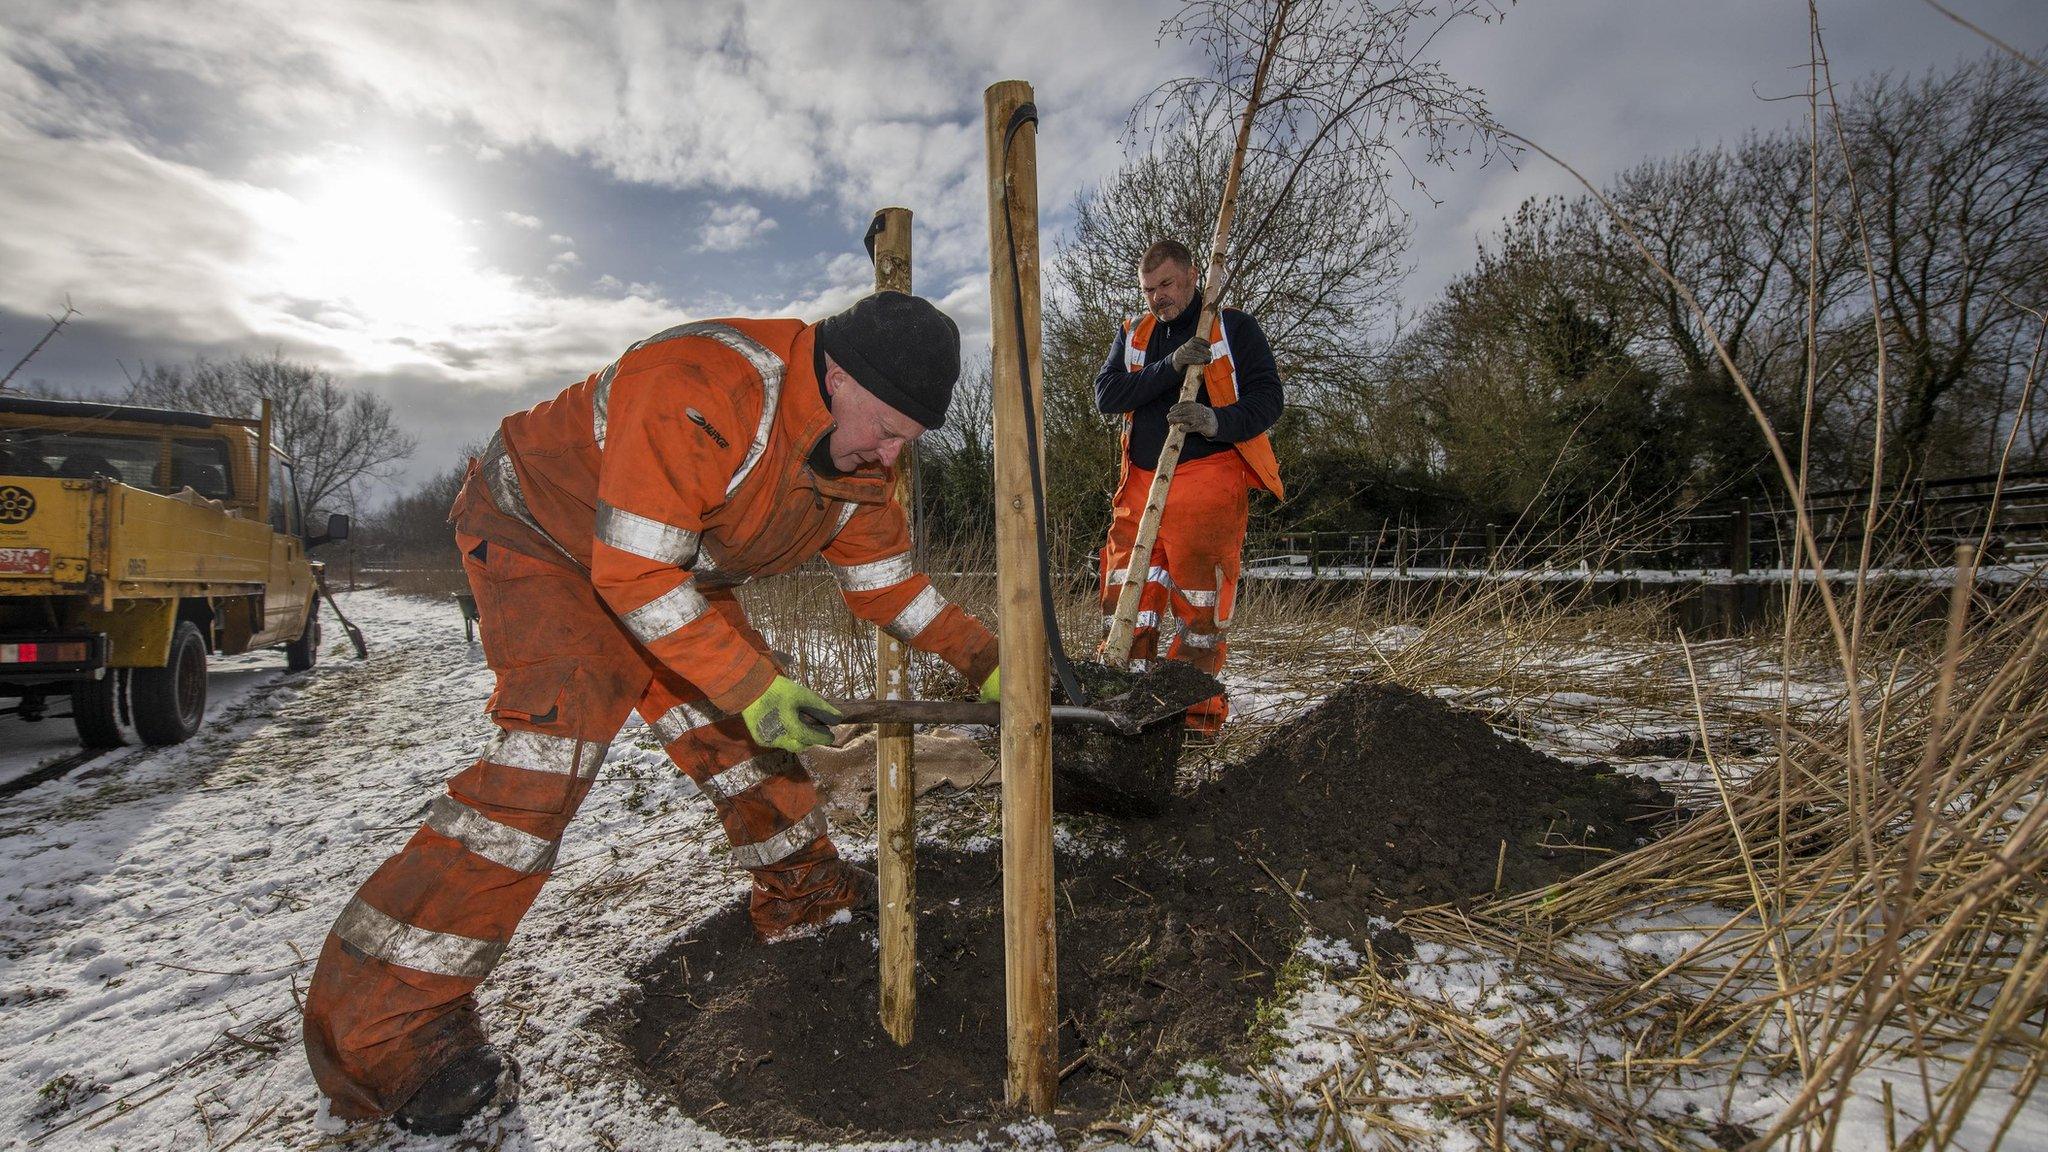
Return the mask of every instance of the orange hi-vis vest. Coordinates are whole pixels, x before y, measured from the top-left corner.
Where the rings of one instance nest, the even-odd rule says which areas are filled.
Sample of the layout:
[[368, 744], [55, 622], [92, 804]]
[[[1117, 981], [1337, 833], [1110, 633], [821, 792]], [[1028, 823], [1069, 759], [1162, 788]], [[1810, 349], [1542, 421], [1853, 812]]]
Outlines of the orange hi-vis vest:
[[[1210, 406], [1219, 408], [1234, 403], [1237, 398], [1235, 369], [1220, 309], [1212, 322], [1210, 341], [1212, 360], [1204, 367], [1203, 380]], [[1252, 438], [1232, 445], [1252, 470], [1260, 487], [1277, 498], [1285, 499], [1276, 458], [1267, 435], [1262, 433]], [[1145, 352], [1149, 338], [1156, 325], [1156, 316], [1148, 313], [1127, 324], [1126, 369], [1133, 372], [1141, 371], [1146, 367]]]

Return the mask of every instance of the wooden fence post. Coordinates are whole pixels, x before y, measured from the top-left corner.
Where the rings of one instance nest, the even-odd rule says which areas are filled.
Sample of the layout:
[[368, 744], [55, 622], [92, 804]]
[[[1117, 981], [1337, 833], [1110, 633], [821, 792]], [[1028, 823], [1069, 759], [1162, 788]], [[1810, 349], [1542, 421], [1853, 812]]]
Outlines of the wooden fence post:
[[1007, 1101], [1044, 1117], [1053, 1113], [1058, 1082], [1056, 931], [1053, 898], [1050, 678], [1046, 624], [1041, 613], [1037, 506], [1033, 494], [1027, 418], [1036, 426], [1042, 406], [1040, 347], [1040, 275], [1034, 122], [1011, 124], [1033, 100], [1032, 87], [1023, 81], [1000, 81], [985, 90], [991, 270], [992, 364], [1001, 664], [1004, 674], [1000, 737], [1002, 784], [1002, 866], [1008, 1047]]
[[1320, 579], [1320, 557], [1318, 533], [1312, 530], [1309, 534], [1308, 553], [1310, 562], [1312, 578]]
[[[915, 759], [912, 727], [906, 724], [880, 724], [876, 734], [877, 865], [879, 916], [879, 1014], [884, 1028], [899, 1045], [907, 1045], [913, 1038], [915, 1015], [916, 922], [915, 873], [916, 862]], [[892, 207], [877, 211], [872, 230], [876, 291], [911, 292], [912, 215], [908, 208]], [[911, 699], [909, 647], [876, 627], [876, 699]], [[912, 502], [911, 477], [914, 447], [906, 447], [897, 459], [896, 499], [909, 510]]]
[[1735, 511], [1730, 514], [1728, 559], [1731, 576], [1747, 575], [1750, 571], [1751, 529], [1751, 505], [1749, 497], [1741, 497]]

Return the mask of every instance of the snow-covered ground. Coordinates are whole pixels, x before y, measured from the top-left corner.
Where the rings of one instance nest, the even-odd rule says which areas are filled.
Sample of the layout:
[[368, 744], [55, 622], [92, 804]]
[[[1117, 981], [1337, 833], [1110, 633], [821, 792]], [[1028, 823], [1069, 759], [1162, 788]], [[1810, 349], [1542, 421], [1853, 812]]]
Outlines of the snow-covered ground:
[[[354, 661], [337, 629], [314, 672], [286, 674], [280, 653], [218, 662], [205, 732], [176, 749], [120, 751], [0, 801], [0, 1058], [0, 1146], [61, 1149], [317, 1148], [693, 1149], [731, 1147], [620, 1072], [625, 1054], [586, 1020], [617, 997], [633, 967], [744, 890], [741, 876], [725, 868], [711, 811], [636, 722], [617, 741], [600, 781], [568, 833], [560, 866], [481, 995], [488, 1023], [524, 1064], [524, 1101], [499, 1127], [464, 1140], [406, 1139], [385, 1125], [348, 1126], [326, 1115], [299, 1050], [299, 998], [328, 924], [362, 879], [413, 832], [441, 781], [472, 759], [490, 731], [481, 709], [490, 677], [452, 605], [365, 590], [343, 600], [370, 637], [371, 659]], [[1333, 1093], [1385, 1122], [1340, 1124], [1357, 1146], [1483, 1147], [1490, 1117], [1490, 1079], [1400, 1047], [1445, 1018], [1468, 1017], [1501, 1037], [1535, 1017], [1569, 1018], [1571, 997], [1498, 956], [1429, 952], [1390, 986], [1411, 1008], [1364, 1005], [1344, 975], [1356, 960], [1340, 945], [1322, 944], [1277, 1029], [1271, 1063], [1242, 1076], [1191, 1067], [1179, 1089], [1128, 1129], [1095, 1132], [1088, 1148], [1302, 1147], [1340, 1134], [1320, 1107]], [[1589, 675], [1647, 655], [1587, 642], [1550, 652], [1554, 693], [1513, 703], [1526, 735], [1556, 751], [1595, 755], [1623, 733], [1684, 731], [1681, 707], [1599, 727], [1597, 718], [1625, 703]], [[1643, 1101], [1645, 1116], [1683, 1117], [1695, 1097], [1740, 1123], [1766, 1121], [1789, 1087], [1762, 1076], [1725, 1095], [1678, 1083]], [[1263, 676], [1250, 643], [1230, 674], [1234, 701], [1246, 723], [1279, 719], [1313, 702], [1314, 693]], [[68, 721], [28, 725], [0, 719], [0, 782], [72, 751]], [[1585, 944], [1585, 957], [1621, 969], [1683, 937], [1629, 925]], [[2048, 1119], [2038, 1103], [2022, 1113], [2008, 1147], [2048, 1147]], [[1739, 683], [1754, 673], [1734, 650], [1704, 653], [1703, 666]], [[1518, 1107], [1507, 1132], [1510, 1146], [1535, 1146], [1534, 1112]], [[1881, 1114], [1868, 1105], [1838, 1147], [1866, 1147]], [[1699, 768], [1692, 760], [1644, 757], [1637, 768], [1675, 779]], [[1413, 630], [1392, 629], [1351, 643], [1391, 653], [1415, 638]], [[1039, 1129], [989, 1134], [969, 1145], [1049, 1143]], [[1363, 662], [1333, 645], [1334, 669]], [[1625, 1039], [1585, 1038], [1581, 1054]], [[1569, 1119], [1569, 1099], [1537, 1106]]]

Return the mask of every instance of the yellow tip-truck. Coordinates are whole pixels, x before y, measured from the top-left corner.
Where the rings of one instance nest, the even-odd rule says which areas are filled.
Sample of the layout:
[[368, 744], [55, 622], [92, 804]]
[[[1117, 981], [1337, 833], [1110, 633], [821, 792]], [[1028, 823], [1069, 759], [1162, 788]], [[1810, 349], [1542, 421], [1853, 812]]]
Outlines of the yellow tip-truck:
[[178, 743], [196, 734], [205, 716], [208, 658], [280, 645], [292, 670], [310, 669], [318, 654], [317, 564], [307, 558], [307, 548], [348, 536], [348, 517], [332, 515], [319, 533], [308, 533], [293, 502], [289, 460], [270, 445], [269, 422], [87, 402], [0, 398], [0, 700], [18, 700], [9, 711], [31, 721], [60, 718], [51, 706], [66, 703], [81, 740], [87, 747]]

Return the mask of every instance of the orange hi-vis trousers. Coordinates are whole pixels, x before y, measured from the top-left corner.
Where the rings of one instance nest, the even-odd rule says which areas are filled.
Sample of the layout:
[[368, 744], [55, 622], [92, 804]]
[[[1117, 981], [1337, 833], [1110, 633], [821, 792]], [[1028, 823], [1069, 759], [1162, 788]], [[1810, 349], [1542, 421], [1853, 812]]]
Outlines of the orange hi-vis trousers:
[[[740, 716], [725, 714], [633, 644], [582, 573], [458, 532], [478, 612], [486, 658], [498, 680], [488, 708], [499, 731], [478, 760], [451, 778], [408, 843], [371, 875], [340, 915], [323, 946], [307, 997], [304, 1030], [309, 1063], [336, 1116], [353, 1120], [389, 1115], [455, 1056], [485, 1040], [473, 993], [500, 957], [554, 865], [564, 831], [591, 787], [612, 738], [635, 709], [648, 721], [677, 765], [712, 799], [732, 847], [733, 863], [754, 872], [753, 918], [763, 935], [822, 919], [859, 896], [843, 874], [810, 778], [794, 755], [753, 744]], [[706, 596], [762, 652], [768, 649], [728, 590]]]
[[[1238, 452], [1222, 452], [1179, 464], [1173, 476], [1142, 592], [1131, 656], [1134, 662], [1157, 659], [1160, 626], [1169, 607], [1178, 627], [1165, 658], [1186, 661], [1214, 676], [1220, 674], [1227, 652], [1226, 634], [1234, 604], [1253, 476]], [[1109, 538], [1101, 553], [1101, 598], [1105, 630], [1113, 617], [1154, 473], [1128, 464], [1114, 499]], [[1213, 735], [1228, 717], [1227, 695], [1219, 695], [1189, 709], [1188, 727]]]

